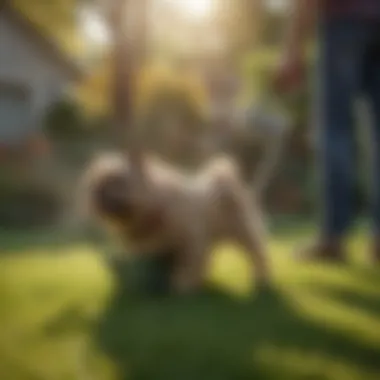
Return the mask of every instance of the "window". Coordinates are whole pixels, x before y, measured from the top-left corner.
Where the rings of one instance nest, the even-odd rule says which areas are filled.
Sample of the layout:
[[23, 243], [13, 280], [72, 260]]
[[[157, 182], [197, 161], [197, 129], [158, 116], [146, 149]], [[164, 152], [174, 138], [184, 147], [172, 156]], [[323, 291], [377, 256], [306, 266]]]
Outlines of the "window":
[[27, 135], [30, 121], [30, 93], [28, 87], [9, 82], [4, 82], [0, 81], [0, 141], [3, 143], [12, 143], [20, 141]]

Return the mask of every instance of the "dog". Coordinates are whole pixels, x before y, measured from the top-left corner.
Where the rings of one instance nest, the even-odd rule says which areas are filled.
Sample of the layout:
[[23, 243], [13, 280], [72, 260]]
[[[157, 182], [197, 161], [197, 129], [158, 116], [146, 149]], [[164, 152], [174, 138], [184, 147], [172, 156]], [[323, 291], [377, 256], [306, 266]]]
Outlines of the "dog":
[[143, 163], [137, 168], [133, 165], [125, 154], [110, 153], [98, 157], [90, 165], [85, 174], [83, 183], [89, 214], [113, 230], [131, 252], [136, 255], [156, 255], [168, 251], [175, 252], [174, 265], [170, 281], [171, 285], [175, 292], [186, 293], [198, 290], [203, 284], [210, 255], [214, 246], [225, 240], [232, 240], [245, 249], [250, 261], [255, 282], [260, 285], [268, 283], [270, 279], [265, 227], [259, 206], [252, 198], [251, 192], [240, 176], [239, 169], [232, 159], [225, 157], [214, 158], [196, 173], [186, 173], [152, 155], [145, 155]]
[[[137, 52], [141, 51], [137, 43], [143, 40], [146, 5], [143, 1], [131, 3], [124, 0], [107, 1], [107, 18], [114, 44], [113, 99], [115, 121], [121, 128], [129, 127], [122, 153], [113, 153], [101, 155], [90, 163], [84, 176], [81, 190], [89, 215], [115, 232], [127, 249], [135, 255], [161, 255], [165, 252], [173, 252], [173, 266], [170, 277], [170, 284], [174, 291], [181, 294], [194, 292], [202, 286], [211, 252], [215, 245], [227, 239], [235, 242], [244, 248], [250, 260], [253, 278], [257, 284], [264, 285], [270, 282], [269, 258], [267, 252], [266, 233], [259, 202], [252, 198], [250, 189], [232, 158], [221, 156], [209, 159], [199, 170], [186, 171], [160, 159], [143, 147], [132, 111], [132, 91], [131, 78], [139, 58]], [[134, 28], [127, 24], [124, 16], [126, 7], [135, 12], [141, 18]]]

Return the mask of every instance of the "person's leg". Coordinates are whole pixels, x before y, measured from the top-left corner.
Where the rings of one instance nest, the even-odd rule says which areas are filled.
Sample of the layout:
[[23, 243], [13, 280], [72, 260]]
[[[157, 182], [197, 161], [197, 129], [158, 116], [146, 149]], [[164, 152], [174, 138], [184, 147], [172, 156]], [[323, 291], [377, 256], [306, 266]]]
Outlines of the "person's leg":
[[372, 195], [371, 210], [373, 222], [374, 242], [374, 250], [373, 255], [374, 260], [380, 263], [380, 23], [373, 25], [372, 38], [371, 44], [366, 57], [366, 63], [365, 88], [369, 103], [371, 116], [371, 140], [372, 144], [371, 148], [372, 158], [371, 178], [372, 182]]
[[318, 119], [317, 133], [318, 165], [320, 169], [321, 193], [321, 208], [322, 216], [320, 236], [317, 244], [308, 248], [303, 254], [312, 258], [341, 259], [343, 255], [342, 242], [353, 218], [352, 208], [355, 164], [355, 141], [353, 112], [354, 101], [360, 90], [364, 52], [363, 44], [365, 35], [363, 29], [357, 23], [349, 21], [329, 21], [322, 24], [320, 30], [320, 56], [318, 76]]

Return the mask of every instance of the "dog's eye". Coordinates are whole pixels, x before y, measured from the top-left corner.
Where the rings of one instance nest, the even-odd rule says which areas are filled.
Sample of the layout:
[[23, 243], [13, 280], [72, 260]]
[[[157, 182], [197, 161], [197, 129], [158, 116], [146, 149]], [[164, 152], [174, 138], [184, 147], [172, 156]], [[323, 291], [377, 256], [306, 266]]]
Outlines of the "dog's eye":
[[108, 187], [111, 189], [124, 189], [124, 190], [128, 187], [129, 183], [129, 182], [127, 179], [127, 178], [120, 176], [116, 176], [108, 179], [107, 184], [108, 182]]

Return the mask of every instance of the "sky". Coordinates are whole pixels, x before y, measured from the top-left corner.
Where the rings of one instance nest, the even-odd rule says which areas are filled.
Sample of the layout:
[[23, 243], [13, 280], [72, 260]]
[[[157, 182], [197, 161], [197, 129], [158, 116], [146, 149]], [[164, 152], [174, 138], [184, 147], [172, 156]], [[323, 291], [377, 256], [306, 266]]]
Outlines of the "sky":
[[103, 21], [99, 15], [95, 12], [88, 9], [82, 9], [80, 12], [80, 23], [84, 37], [88, 42], [102, 45], [107, 43], [108, 39], [107, 29]]
[[289, 0], [266, 0], [268, 4], [268, 7], [276, 11], [281, 11], [285, 10], [289, 2]]
[[[106, 44], [108, 40], [107, 30], [100, 16], [95, 12], [88, 9], [83, 9], [80, 13], [80, 22], [85, 38], [91, 43], [101, 45]], [[176, 7], [191, 19], [200, 20], [207, 18], [211, 11], [215, 0], [156, 0], [171, 4]], [[275, 11], [280, 11], [284, 10], [289, 0], [266, 0], [269, 7]]]

